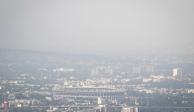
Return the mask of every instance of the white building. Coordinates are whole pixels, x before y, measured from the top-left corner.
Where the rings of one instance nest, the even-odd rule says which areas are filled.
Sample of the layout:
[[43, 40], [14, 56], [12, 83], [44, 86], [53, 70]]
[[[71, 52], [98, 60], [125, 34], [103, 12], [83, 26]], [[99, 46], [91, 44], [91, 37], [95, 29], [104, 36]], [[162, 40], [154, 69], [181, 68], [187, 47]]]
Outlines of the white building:
[[182, 76], [182, 70], [179, 68], [174, 68], [172, 71], [172, 76], [175, 77], [180, 76], [178, 77]]
[[123, 107], [121, 111], [122, 112], [138, 112], [138, 108], [136, 107]]

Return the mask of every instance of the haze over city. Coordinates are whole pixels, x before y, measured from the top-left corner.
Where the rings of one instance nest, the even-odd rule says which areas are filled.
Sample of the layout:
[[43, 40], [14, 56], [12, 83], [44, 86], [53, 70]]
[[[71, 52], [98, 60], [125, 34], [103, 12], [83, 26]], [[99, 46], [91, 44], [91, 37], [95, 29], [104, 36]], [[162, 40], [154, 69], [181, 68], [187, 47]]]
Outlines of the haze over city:
[[0, 112], [194, 112], [194, 11], [194, 0], [0, 0]]
[[22, 49], [44, 51], [71, 53], [107, 54], [129, 54], [133, 53], [142, 54], [193, 54], [194, 42], [194, 35], [193, 31], [194, 27], [194, 13], [193, 0], [118, 0], [60, 0], [56, 1], [48, 0], [33, 1], [27, 0], [1, 0], [0, 3], [1, 10], [0, 11], [1, 18], [0, 19], [0, 48]]

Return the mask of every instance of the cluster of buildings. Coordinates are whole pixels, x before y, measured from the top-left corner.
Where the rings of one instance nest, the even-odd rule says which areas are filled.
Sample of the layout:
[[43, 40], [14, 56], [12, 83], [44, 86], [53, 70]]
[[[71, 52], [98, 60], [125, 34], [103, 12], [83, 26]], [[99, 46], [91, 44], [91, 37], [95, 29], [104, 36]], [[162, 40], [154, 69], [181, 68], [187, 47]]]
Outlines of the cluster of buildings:
[[[128, 58], [119, 60], [118, 59], [108, 60], [88, 58], [82, 58], [80, 59], [76, 57], [68, 59], [64, 59], [60, 57], [60, 59], [51, 57], [42, 58], [30, 55], [30, 57], [17, 59], [13, 62], [13, 59], [7, 62], [0, 60], [0, 112], [165, 112], [174, 112], [172, 111], [181, 112], [194, 112], [194, 73], [193, 69], [194, 61], [175, 61], [171, 62], [168, 60], [157, 61], [155, 58], [148, 60], [144, 58], [134, 57], [131, 59]], [[36, 59], [49, 59], [42, 62], [36, 61]]]

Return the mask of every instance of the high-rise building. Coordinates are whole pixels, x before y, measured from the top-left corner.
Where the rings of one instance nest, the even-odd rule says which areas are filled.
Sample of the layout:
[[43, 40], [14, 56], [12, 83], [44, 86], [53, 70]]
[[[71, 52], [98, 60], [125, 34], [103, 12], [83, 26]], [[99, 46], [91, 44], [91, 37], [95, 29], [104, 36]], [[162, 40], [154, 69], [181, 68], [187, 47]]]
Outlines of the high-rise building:
[[101, 105], [102, 103], [102, 101], [100, 97], [98, 97], [97, 100], [97, 105]]
[[174, 68], [172, 71], [172, 76], [174, 77], [178, 77], [182, 76], [182, 69], [178, 68]]
[[3, 103], [3, 108], [4, 108], [3, 112], [9, 112], [9, 103], [6, 98]]

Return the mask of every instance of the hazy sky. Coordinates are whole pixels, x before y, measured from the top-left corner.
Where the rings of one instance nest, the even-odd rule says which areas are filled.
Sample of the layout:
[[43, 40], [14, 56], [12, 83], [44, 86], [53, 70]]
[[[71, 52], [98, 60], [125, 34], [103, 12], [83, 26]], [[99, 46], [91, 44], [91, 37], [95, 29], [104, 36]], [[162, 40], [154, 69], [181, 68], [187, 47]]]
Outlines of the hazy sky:
[[194, 52], [194, 0], [0, 0], [0, 48], [29, 49], [36, 50], [51, 51], [89, 53], [104, 54], [108, 54], [112, 53], [117, 54], [142, 53], [189, 53]]

